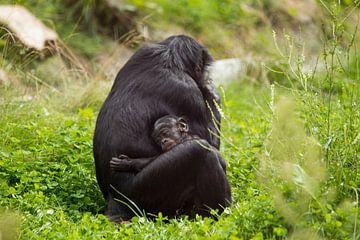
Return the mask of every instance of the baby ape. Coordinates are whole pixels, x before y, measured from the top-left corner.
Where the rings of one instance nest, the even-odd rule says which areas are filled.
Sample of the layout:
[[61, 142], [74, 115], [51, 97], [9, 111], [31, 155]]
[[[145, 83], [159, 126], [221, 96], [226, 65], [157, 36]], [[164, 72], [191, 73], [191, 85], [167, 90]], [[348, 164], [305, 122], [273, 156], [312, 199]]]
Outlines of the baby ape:
[[[152, 136], [153, 140], [161, 147], [162, 151], [165, 152], [169, 151], [177, 145], [185, 142], [191, 140], [195, 139], [200, 140], [198, 136], [189, 134], [188, 131], [189, 128], [187, 123], [183, 117], [177, 117], [172, 115], [168, 115], [159, 119], [155, 122], [153, 131]], [[117, 158], [114, 156], [110, 162], [110, 166], [112, 170], [117, 171], [133, 171], [138, 172], [157, 157], [131, 159], [125, 155], [121, 155]], [[225, 172], [226, 170], [226, 164], [223, 160], [218, 154], [217, 150], [207, 143], [204, 147], [204, 151], [213, 151], [214, 154], [218, 159]], [[230, 203], [230, 191], [229, 191], [228, 199]], [[226, 180], [226, 184], [225, 188], [229, 188]], [[206, 146], [210, 149], [205, 149]], [[202, 139], [203, 142], [207, 140]]]

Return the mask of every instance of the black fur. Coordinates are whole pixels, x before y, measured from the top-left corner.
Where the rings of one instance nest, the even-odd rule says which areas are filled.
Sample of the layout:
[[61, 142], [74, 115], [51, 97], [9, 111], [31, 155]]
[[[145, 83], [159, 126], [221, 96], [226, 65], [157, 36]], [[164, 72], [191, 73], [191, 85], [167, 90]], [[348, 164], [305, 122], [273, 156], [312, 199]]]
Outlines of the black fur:
[[[167, 115], [186, 116], [189, 123], [189, 134], [196, 135], [210, 143], [215, 148], [219, 148], [219, 139], [216, 134], [210, 134], [209, 128], [212, 132], [218, 133], [216, 129], [220, 127], [220, 117], [213, 101], [219, 102], [218, 96], [211, 82], [206, 76], [207, 66], [211, 63], [212, 59], [207, 50], [190, 37], [181, 35], [171, 37], [157, 44], [149, 44], [139, 49], [118, 73], [112, 88], [99, 113], [94, 136], [94, 154], [97, 180], [104, 196], [108, 203], [108, 216], [114, 220], [125, 220], [130, 218], [134, 215], [126, 206], [114, 200], [114, 198], [124, 199], [112, 189], [111, 185], [148, 212], [155, 211], [160, 211], [165, 214], [174, 215], [176, 211], [192, 201], [191, 196], [193, 186], [196, 181], [204, 185], [204, 190], [211, 177], [227, 178], [218, 161], [202, 161], [196, 159], [206, 159], [205, 152], [199, 149], [198, 145], [181, 146], [187, 149], [181, 155], [171, 152], [160, 155], [161, 150], [151, 138], [151, 133], [154, 122], [161, 117]], [[123, 154], [133, 158], [142, 158], [160, 156], [138, 173], [110, 171], [109, 163], [112, 158]], [[215, 115], [217, 127], [214, 126], [207, 102]], [[219, 184], [214, 183], [210, 188], [214, 191], [222, 191]], [[225, 203], [223, 198], [219, 203]]]

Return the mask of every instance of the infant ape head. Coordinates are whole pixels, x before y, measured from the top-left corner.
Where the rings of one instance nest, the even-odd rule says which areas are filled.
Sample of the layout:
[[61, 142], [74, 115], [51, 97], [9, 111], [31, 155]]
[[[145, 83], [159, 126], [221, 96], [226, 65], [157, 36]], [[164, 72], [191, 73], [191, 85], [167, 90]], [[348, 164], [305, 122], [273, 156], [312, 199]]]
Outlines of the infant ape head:
[[171, 115], [167, 115], [155, 121], [152, 137], [157, 144], [161, 147], [163, 152], [167, 152], [168, 151], [188, 137], [188, 125], [184, 118]]

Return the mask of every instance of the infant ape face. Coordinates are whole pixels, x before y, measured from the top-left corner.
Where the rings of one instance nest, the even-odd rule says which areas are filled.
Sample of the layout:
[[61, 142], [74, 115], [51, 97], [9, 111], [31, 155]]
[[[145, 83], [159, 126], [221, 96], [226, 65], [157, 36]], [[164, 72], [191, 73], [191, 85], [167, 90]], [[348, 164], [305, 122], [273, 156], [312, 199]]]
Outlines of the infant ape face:
[[155, 142], [161, 147], [163, 152], [167, 152], [178, 144], [182, 142], [187, 136], [188, 126], [184, 118], [171, 115], [166, 115], [155, 122], [153, 131], [152, 136]]

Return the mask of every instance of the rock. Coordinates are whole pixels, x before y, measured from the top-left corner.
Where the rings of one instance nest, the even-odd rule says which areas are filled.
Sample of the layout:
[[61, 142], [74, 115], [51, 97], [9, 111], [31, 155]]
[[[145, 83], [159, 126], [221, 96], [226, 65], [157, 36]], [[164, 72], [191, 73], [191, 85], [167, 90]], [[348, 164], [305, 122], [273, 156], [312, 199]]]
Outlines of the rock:
[[9, 83], [9, 77], [8, 79], [7, 75], [4, 70], [0, 69], [0, 85], [8, 85]]
[[210, 76], [213, 80], [215, 85], [225, 85], [229, 83], [234, 80], [237, 80], [241, 76], [245, 74], [245, 70], [244, 66], [243, 61], [237, 58], [230, 58], [228, 59], [224, 59], [216, 61], [213, 63], [209, 70]]
[[25, 8], [21, 6], [7, 5], [0, 5], [0, 24], [5, 25], [25, 46], [41, 51], [46, 47], [47, 42], [56, 41], [58, 36], [57, 33], [47, 27], [31, 13]]

